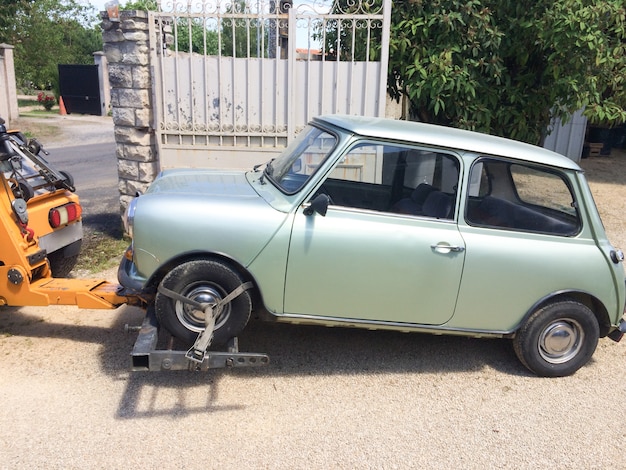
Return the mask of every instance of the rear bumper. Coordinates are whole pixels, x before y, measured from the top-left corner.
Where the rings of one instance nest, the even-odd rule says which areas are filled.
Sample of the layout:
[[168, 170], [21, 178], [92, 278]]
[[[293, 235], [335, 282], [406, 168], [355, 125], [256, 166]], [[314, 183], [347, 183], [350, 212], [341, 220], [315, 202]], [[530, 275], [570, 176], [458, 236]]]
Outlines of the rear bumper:
[[70, 247], [68, 252], [63, 254], [66, 256], [70, 256], [79, 253], [81, 242], [83, 235], [82, 221], [79, 221], [75, 223], [39, 237], [39, 246], [48, 253], [52, 253], [57, 251], [66, 247]]

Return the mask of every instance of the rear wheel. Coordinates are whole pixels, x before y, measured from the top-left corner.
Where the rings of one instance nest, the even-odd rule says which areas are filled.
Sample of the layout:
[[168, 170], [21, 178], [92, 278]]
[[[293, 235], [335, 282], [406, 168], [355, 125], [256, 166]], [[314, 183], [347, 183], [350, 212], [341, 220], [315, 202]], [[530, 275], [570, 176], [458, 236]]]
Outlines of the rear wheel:
[[514, 350], [522, 363], [530, 370], [540, 376], [557, 377], [571, 375], [587, 363], [595, 351], [599, 337], [599, 327], [597, 319], [591, 310], [581, 303], [571, 300], [566, 300], [550, 304], [534, 312], [517, 333], [513, 341]]
[[69, 256], [65, 256], [63, 252], [65, 250], [61, 249], [55, 252], [47, 254], [47, 257], [50, 264], [50, 268], [52, 273], [52, 276], [56, 278], [64, 278], [68, 276], [75, 266], [77, 262], [79, 256], [78, 254]]
[[[183, 296], [201, 303], [210, 303], [220, 301], [244, 282], [239, 275], [227, 266], [220, 262], [207, 260], [196, 260], [181, 264], [168, 273], [161, 282], [162, 286]], [[205, 329], [205, 313], [196, 310], [190, 305], [158, 293], [155, 300], [155, 311], [160, 324], [175, 337], [188, 344], [193, 344], [199, 333]], [[245, 291], [223, 307], [215, 322], [212, 345], [220, 346], [225, 344], [228, 340], [240, 334], [249, 320], [252, 304], [249, 293]]]

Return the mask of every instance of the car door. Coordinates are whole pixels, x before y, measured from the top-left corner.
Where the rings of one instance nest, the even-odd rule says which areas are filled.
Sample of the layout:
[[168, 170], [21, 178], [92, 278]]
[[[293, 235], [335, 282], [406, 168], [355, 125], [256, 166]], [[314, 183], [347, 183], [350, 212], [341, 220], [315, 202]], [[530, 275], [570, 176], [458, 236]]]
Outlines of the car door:
[[[355, 146], [316, 192], [323, 193], [330, 188], [332, 200], [325, 216], [299, 208], [294, 216], [288, 259], [285, 287], [284, 310], [287, 314], [327, 317], [360, 321], [376, 321], [436, 325], [443, 324], [453, 315], [463, 266], [464, 244], [455, 222], [456, 195], [452, 192], [458, 183], [459, 163], [455, 157], [426, 151], [417, 153], [412, 166], [407, 164], [407, 148], [382, 144], [369, 143]], [[450, 205], [428, 203], [429, 213], [397, 213], [392, 211], [397, 204], [392, 195], [404, 196], [394, 185], [431, 183], [439, 197]], [[381, 198], [386, 200], [388, 210], [371, 209], [367, 206], [381, 207]], [[454, 176], [443, 177], [445, 162], [452, 162], [447, 171]], [[372, 187], [372, 198], [366, 195], [365, 186]], [[359, 165], [371, 167], [354, 172]], [[354, 175], [370, 175], [359, 178]]]

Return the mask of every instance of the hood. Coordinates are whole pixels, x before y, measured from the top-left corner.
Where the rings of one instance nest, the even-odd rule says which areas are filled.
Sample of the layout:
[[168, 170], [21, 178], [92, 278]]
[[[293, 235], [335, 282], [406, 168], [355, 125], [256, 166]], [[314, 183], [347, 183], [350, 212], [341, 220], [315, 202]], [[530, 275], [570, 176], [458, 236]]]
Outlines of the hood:
[[200, 196], [209, 197], [213, 196], [222, 197], [257, 197], [256, 193], [250, 186], [246, 179], [244, 171], [232, 171], [201, 169], [178, 169], [163, 171], [159, 176], [150, 186], [146, 193], [194, 194]]
[[227, 254], [244, 266], [249, 264], [283, 224], [288, 214], [276, 210], [264, 199], [255, 192], [246, 179], [245, 172], [215, 170], [170, 170], [162, 173], [136, 202], [133, 226], [135, 253], [140, 274], [147, 278], [157, 269], [169, 260], [186, 253], [216, 253]]

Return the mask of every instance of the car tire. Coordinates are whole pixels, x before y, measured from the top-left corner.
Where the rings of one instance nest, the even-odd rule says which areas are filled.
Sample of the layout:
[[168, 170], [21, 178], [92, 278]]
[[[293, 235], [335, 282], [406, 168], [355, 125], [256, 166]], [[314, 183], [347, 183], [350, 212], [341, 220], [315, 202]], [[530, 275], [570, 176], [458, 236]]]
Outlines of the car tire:
[[64, 278], [68, 276], [75, 266], [77, 262], [79, 255], [68, 256], [64, 256], [62, 248], [60, 250], [47, 254], [47, 256], [50, 266], [51, 271], [54, 278]]
[[530, 370], [539, 376], [550, 377], [559, 377], [571, 375], [586, 364], [590, 359], [597, 347], [599, 336], [599, 327], [597, 319], [591, 310], [581, 303], [573, 300], [565, 300], [546, 305], [533, 313], [517, 332], [513, 340], [513, 344], [515, 352], [520, 361]]
[[[163, 278], [161, 285], [166, 288], [198, 302], [209, 302], [222, 299], [238, 287], [244, 282], [238, 274], [223, 263], [209, 260], [194, 260], [182, 264], [173, 269]], [[205, 326], [204, 314], [193, 309], [190, 305], [168, 297], [161, 293], [157, 293], [155, 300], [155, 310], [158, 321], [171, 335], [189, 345], [193, 343]], [[225, 344], [232, 338], [240, 334], [247, 324], [251, 314], [252, 302], [247, 290], [222, 307], [224, 308], [216, 320], [211, 346], [221, 346]]]

